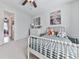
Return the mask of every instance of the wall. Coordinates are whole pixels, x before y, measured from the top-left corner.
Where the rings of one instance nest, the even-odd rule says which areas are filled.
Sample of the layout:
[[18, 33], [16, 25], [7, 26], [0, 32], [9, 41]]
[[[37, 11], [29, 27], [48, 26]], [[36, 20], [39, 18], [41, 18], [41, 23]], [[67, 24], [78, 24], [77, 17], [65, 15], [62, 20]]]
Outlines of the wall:
[[[66, 27], [66, 31], [70, 30], [69, 29], [69, 24], [70, 26], [69, 21], [71, 18], [71, 7], [70, 9], [71, 5], [70, 4], [66, 4], [66, 5], [55, 7], [50, 7], [53, 9], [47, 10], [48, 11], [44, 13], [33, 17], [33, 18], [36, 17], [40, 16], [41, 18], [41, 25], [44, 27], [52, 26], [54, 25], [50, 25], [50, 13], [57, 10], [61, 10], [61, 23], [63, 23], [59, 26], [65, 26]], [[57, 24], [56, 26], [58, 26]]]
[[0, 41], [4, 40], [3, 39], [3, 14], [4, 10], [7, 10], [15, 13], [15, 27], [14, 25], [15, 29], [14, 27], [15, 31], [15, 40], [25, 38], [27, 35], [28, 37], [28, 31], [29, 25], [31, 22], [31, 16], [21, 10], [15, 8], [7, 5], [0, 2], [0, 15], [1, 13], [0, 20]]
[[15, 15], [17, 15], [16, 19], [15, 23], [16, 22], [15, 26], [16, 26], [15, 30], [16, 28], [15, 35], [15, 39], [20, 39], [24, 38], [28, 36], [28, 31], [31, 21], [31, 17], [26, 14], [23, 14], [19, 12]]
[[67, 34], [70, 36], [74, 37], [78, 37], [79, 39], [79, 25], [78, 27], [79, 23], [78, 24], [79, 20], [79, 1], [76, 1], [72, 2], [65, 4], [61, 6], [56, 7], [58, 6], [54, 7], [51, 6], [51, 9], [47, 10], [47, 12], [45, 12], [45, 13], [34, 16], [33, 18], [36, 17], [40, 16], [41, 18], [41, 25], [44, 27], [53, 26], [51, 25], [50, 24], [50, 13], [57, 10], [61, 10], [61, 23], [63, 23], [59, 26], [64, 26], [66, 29]]
[[72, 10], [72, 16], [71, 14], [72, 18], [70, 21], [71, 25], [70, 26], [70, 35], [73, 37], [79, 38], [79, 0], [76, 2], [72, 3], [72, 5], [71, 10], [72, 8], [71, 12]]

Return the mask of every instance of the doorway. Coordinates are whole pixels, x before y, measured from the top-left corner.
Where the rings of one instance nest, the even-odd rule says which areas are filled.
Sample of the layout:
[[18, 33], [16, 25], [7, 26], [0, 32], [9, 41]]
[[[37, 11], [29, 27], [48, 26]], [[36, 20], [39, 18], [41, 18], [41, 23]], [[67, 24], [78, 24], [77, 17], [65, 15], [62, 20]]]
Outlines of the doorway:
[[4, 41], [5, 43], [10, 41], [14, 40], [14, 22], [15, 14], [7, 11], [4, 11]]

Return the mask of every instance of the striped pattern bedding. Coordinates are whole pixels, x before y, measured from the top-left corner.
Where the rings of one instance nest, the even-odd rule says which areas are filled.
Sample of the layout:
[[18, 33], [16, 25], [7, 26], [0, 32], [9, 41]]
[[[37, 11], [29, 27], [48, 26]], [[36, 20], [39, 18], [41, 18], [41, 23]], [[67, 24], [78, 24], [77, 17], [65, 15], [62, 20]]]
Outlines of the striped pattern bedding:
[[50, 59], [77, 59], [77, 48], [74, 43], [73, 45], [70, 41], [69, 44], [67, 42], [63, 41], [59, 41], [45, 38], [43, 38], [31, 37], [30, 40], [30, 48], [31, 48], [36, 51], [40, 53]]

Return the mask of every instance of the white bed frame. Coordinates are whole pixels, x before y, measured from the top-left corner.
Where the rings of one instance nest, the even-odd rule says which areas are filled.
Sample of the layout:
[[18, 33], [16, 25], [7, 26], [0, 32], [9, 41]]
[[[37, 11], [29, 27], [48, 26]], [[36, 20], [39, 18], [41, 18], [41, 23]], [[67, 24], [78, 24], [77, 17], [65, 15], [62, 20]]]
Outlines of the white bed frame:
[[[53, 40], [51, 42], [51, 39], [43, 38], [44, 37], [39, 37], [31, 35], [30, 37], [29, 35], [28, 41], [28, 59], [31, 59], [29, 58], [30, 54], [29, 53], [31, 53], [38, 57], [40, 59], [54, 59], [52, 57], [52, 53], [50, 53], [50, 58], [47, 57], [46, 54], [47, 56], [46, 50], [46, 46], [45, 49], [45, 55], [43, 55], [41, 51], [40, 53], [37, 51], [38, 49], [38, 45], [36, 49], [37, 49], [37, 50], [33, 49], [32, 46], [32, 40], [35, 40], [32, 38], [37, 38], [37, 40], [50, 40], [51, 46], [52, 44], [53, 43], [62, 45], [60, 46], [65, 45], [66, 47], [70, 46], [68, 47], [74, 47], [74, 49], [76, 49], [77, 54], [76, 55], [76, 59], [79, 59], [79, 45], [78, 44], [68, 43], [66, 42]], [[66, 58], [63, 59], [68, 59], [68, 55], [66, 54], [68, 54], [67, 47], [64, 51], [65, 55]], [[59, 46], [57, 49], [57, 59], [59, 59], [59, 52], [58, 54], [59, 50]], [[52, 51], [52, 48], [50, 48], [50, 51]], [[38, 42], [39, 41], [35, 42], [38, 43]], [[42, 44], [44, 42], [40, 43]], [[39, 46], [43, 47], [42, 46], [42, 45]], [[42, 50], [41, 48], [40, 51]]]

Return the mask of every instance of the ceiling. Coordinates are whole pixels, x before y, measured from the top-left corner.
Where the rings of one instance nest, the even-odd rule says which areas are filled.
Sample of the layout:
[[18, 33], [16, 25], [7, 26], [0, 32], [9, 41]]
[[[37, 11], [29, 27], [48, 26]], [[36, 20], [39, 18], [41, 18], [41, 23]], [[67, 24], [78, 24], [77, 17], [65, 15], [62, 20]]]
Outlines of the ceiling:
[[31, 15], [36, 15], [44, 12], [48, 10], [49, 9], [50, 9], [55, 6], [61, 5], [67, 3], [74, 1], [77, 1], [75, 0], [35, 0], [37, 4], [37, 6], [39, 7], [35, 8], [30, 4], [28, 3], [24, 6], [21, 5], [24, 0], [0, 0], [0, 2], [4, 2], [3, 3], [16, 8], [30, 14]]

